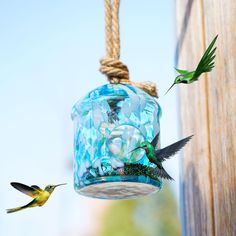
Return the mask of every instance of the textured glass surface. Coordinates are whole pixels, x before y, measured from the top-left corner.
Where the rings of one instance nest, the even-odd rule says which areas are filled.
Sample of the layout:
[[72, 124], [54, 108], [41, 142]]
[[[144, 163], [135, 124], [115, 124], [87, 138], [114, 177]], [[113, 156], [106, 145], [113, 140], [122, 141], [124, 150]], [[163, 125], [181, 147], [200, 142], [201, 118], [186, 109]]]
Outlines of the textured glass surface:
[[146, 140], [151, 141], [156, 134], [160, 132], [159, 120], [161, 112], [160, 107], [154, 98], [141, 90], [129, 85], [113, 84], [109, 84], [98, 88], [89, 93], [86, 97], [75, 104], [72, 110], [72, 118], [74, 122], [75, 129], [74, 144], [75, 153], [74, 170], [74, 182], [75, 190], [84, 195], [100, 198], [115, 199], [130, 198], [145, 195], [156, 191], [161, 187], [162, 183], [155, 174], [154, 167], [149, 161], [142, 149], [133, 152], [129, 152], [137, 147], [142, 141]]

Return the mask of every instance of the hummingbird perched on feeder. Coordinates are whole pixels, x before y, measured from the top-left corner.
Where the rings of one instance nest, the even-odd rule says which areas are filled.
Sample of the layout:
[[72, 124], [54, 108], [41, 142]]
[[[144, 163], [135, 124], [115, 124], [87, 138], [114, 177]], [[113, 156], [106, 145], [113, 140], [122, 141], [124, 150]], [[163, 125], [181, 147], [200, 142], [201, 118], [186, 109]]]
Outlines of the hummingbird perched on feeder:
[[193, 82], [198, 80], [198, 79], [202, 73], [210, 72], [214, 67], [214, 62], [216, 47], [214, 47], [216, 41], [218, 37], [218, 34], [213, 40], [205, 52], [200, 61], [195, 71], [181, 70], [176, 68], [176, 70], [179, 74], [175, 79], [173, 85], [172, 83], [171, 87], [167, 90], [166, 95], [172, 87], [176, 84], [183, 83], [188, 84], [193, 83]]
[[22, 210], [28, 208], [39, 206], [41, 206], [45, 204], [56, 187], [63, 185], [66, 185], [66, 183], [62, 184], [52, 185], [47, 185], [44, 190], [39, 187], [36, 185], [28, 186], [24, 184], [15, 182], [12, 182], [11, 185], [18, 190], [23, 193], [33, 198], [34, 198], [31, 202], [24, 206], [14, 208], [10, 209], [6, 209], [7, 213], [11, 213]]
[[193, 136], [193, 135], [187, 137], [162, 149], [158, 149], [157, 145], [159, 137], [159, 133], [158, 133], [151, 142], [146, 141], [142, 142], [139, 146], [131, 151], [132, 152], [139, 149], [144, 149], [148, 158], [150, 162], [154, 163], [157, 167], [156, 170], [156, 174], [160, 177], [166, 179], [173, 180], [173, 179], [166, 171], [163, 167], [162, 164], [165, 160], [176, 154], [180, 149], [182, 149]]

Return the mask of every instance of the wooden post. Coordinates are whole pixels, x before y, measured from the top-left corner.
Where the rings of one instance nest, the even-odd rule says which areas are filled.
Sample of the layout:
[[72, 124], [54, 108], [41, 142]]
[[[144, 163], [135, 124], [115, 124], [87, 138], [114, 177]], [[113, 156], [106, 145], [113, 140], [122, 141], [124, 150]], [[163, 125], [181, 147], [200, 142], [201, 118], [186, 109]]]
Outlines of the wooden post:
[[211, 73], [201, 77], [199, 81], [189, 85], [181, 85], [181, 116], [183, 137], [194, 133], [195, 135], [190, 144], [185, 148], [182, 166], [182, 190], [183, 228], [184, 235], [193, 236], [209, 236], [213, 235], [222, 236], [231, 236], [236, 235], [236, 0], [176, 0], [178, 45], [177, 49], [178, 68], [183, 69], [194, 69], [204, 51], [214, 37], [218, 34], [217, 48], [216, 66]]

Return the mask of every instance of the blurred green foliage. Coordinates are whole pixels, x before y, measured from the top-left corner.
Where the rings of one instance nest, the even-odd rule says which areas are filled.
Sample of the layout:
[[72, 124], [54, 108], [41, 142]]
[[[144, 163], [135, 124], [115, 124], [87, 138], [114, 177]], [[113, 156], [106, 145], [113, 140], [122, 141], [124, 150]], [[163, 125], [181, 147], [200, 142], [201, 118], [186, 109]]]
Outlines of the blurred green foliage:
[[179, 220], [177, 206], [175, 196], [167, 183], [159, 193], [147, 197], [134, 200], [128, 200], [114, 201], [108, 209], [104, 216], [103, 224], [102, 229], [101, 236], [173, 236], [177, 236], [181, 235], [180, 221]]

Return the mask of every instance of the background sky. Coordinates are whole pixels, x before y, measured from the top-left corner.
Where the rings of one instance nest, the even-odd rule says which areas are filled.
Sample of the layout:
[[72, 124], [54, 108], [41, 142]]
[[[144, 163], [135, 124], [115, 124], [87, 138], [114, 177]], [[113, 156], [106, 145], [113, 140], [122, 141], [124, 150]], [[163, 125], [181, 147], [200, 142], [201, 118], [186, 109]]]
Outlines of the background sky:
[[[74, 192], [71, 164], [73, 156], [73, 124], [70, 117], [71, 108], [76, 101], [91, 90], [106, 83], [106, 78], [98, 71], [100, 58], [105, 55], [104, 22], [103, 1], [74, 0], [68, 1], [53, 0], [49, 1], [11, 0], [0, 0], [0, 154], [0, 235], [9, 236], [27, 235], [41, 236], [78, 235], [82, 236], [95, 235], [94, 231], [99, 225], [100, 219], [99, 215], [112, 201], [96, 200], [83, 197]], [[160, 98], [158, 100], [163, 110], [161, 121], [161, 143], [163, 147], [177, 141], [179, 127], [176, 88], [165, 96], [165, 92], [172, 83], [175, 76], [174, 67], [175, 37], [175, 12], [173, 0], [159, 1], [140, 1], [130, 0], [122, 2], [120, 12], [121, 40], [121, 60], [129, 67], [131, 79], [135, 81], [145, 81], [150, 80], [157, 83]], [[13, 181], [21, 182], [29, 185], [36, 184], [42, 187], [48, 184], [67, 182], [67, 186], [56, 189], [51, 198], [45, 206], [7, 215], [4, 209], [26, 204], [30, 199], [14, 189], [9, 185]], [[176, 181], [171, 183], [178, 200], [179, 157], [176, 157], [165, 163], [165, 168]]]

